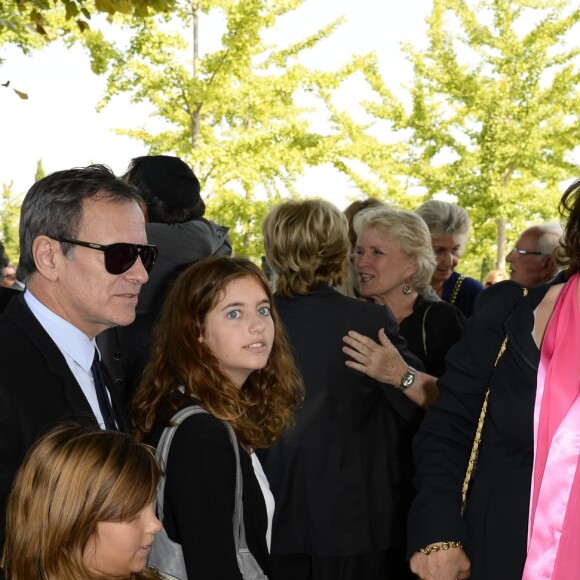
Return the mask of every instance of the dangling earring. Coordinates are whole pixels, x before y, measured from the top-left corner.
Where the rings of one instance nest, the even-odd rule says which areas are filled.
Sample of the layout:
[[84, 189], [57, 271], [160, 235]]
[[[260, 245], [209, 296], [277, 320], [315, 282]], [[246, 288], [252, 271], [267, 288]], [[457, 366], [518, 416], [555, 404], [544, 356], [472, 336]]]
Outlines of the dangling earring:
[[403, 294], [407, 295], [411, 294], [412, 290], [408, 282], [408, 281], [407, 277], [404, 282], [404, 285], [402, 290]]

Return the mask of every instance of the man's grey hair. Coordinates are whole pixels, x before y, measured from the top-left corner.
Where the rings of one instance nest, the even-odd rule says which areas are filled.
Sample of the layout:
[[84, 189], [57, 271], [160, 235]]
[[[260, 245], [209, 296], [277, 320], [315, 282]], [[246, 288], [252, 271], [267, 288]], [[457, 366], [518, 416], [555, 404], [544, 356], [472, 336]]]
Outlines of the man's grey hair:
[[[536, 226], [536, 228], [540, 233], [538, 240], [538, 249], [542, 254], [557, 257], [556, 250], [562, 245], [563, 237], [563, 230], [560, 224], [556, 222], [549, 222]], [[557, 259], [555, 261], [553, 274], [555, 277], [562, 268]]]
[[[52, 173], [35, 183], [26, 194], [22, 205], [19, 232], [21, 253], [17, 273], [17, 279], [27, 282], [30, 276], [37, 270], [33, 254], [33, 242], [41, 234], [56, 240], [60, 238], [76, 239], [82, 219], [83, 201], [90, 198], [96, 198], [118, 203], [136, 202], [142, 203], [138, 190], [132, 185], [122, 181], [105, 165], [92, 165], [87, 167], [60, 171]], [[64, 256], [71, 250], [71, 244], [61, 243]]]

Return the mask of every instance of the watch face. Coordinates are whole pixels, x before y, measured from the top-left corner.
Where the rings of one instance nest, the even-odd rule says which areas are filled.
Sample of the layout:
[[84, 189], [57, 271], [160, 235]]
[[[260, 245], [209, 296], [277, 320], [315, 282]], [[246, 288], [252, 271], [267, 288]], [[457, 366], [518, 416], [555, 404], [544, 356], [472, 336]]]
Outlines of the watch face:
[[414, 383], [415, 374], [413, 371], [409, 370], [403, 377], [401, 382], [402, 386], [406, 388], [412, 385], [413, 381]]

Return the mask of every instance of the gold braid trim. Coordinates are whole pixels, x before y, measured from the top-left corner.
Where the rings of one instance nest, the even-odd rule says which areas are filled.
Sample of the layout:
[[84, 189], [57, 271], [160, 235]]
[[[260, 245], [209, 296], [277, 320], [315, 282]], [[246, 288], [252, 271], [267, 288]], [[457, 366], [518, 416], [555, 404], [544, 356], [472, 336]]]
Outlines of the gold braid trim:
[[[487, 410], [490, 391], [488, 386], [482, 406], [468, 463], [462, 487], [462, 500], [461, 515], [465, 511], [467, 494], [472, 477], [476, 466], [481, 438]], [[508, 337], [506, 336], [503, 341], [498, 353], [494, 365], [495, 369], [501, 357], [504, 353], [507, 347]], [[524, 295], [527, 295], [527, 289], [525, 289]]]
[[441, 551], [446, 551], [452, 548], [463, 548], [463, 543], [456, 541], [447, 541], [440, 544], [429, 547], [423, 547], [417, 551], [427, 555]]
[[457, 279], [450, 298], [450, 304], [454, 304], [456, 300], [463, 282], [465, 280], [466, 276], [462, 274], [460, 274], [458, 279]]

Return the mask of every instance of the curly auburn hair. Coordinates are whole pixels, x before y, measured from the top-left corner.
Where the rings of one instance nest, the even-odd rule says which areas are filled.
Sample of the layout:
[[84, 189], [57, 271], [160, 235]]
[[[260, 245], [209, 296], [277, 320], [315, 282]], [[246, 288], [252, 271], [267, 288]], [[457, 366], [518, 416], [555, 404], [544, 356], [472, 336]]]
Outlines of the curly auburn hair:
[[[293, 408], [302, 400], [303, 384], [295, 364], [279, 318], [274, 308], [271, 289], [262, 271], [254, 263], [242, 258], [216, 257], [196, 263], [183, 272], [168, 295], [155, 330], [151, 359], [145, 370], [143, 379], [133, 401], [131, 417], [137, 438], [143, 441], [151, 430], [162, 407], [167, 405], [171, 416], [188, 400], [197, 402], [216, 418], [226, 421], [232, 426], [241, 444], [248, 448], [270, 447], [276, 440], [285, 426], [292, 424]], [[271, 313], [275, 327], [274, 342], [266, 366], [251, 373], [240, 390], [220, 368], [220, 362], [204, 341], [198, 340], [204, 331], [206, 318], [220, 300], [232, 282], [249, 277], [259, 282], [271, 303]], [[183, 396], [179, 395], [179, 388], [183, 387]]]
[[580, 178], [577, 178], [565, 191], [559, 203], [559, 211], [566, 222], [563, 238], [563, 242], [562, 246], [556, 249], [555, 254], [559, 263], [567, 268], [566, 276], [569, 276], [580, 271]]

